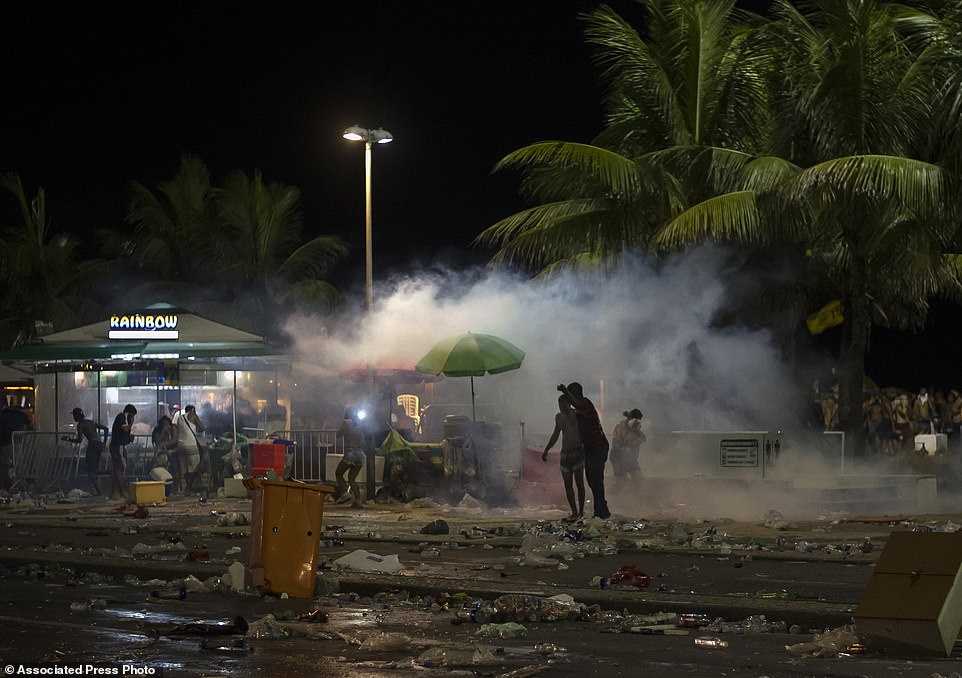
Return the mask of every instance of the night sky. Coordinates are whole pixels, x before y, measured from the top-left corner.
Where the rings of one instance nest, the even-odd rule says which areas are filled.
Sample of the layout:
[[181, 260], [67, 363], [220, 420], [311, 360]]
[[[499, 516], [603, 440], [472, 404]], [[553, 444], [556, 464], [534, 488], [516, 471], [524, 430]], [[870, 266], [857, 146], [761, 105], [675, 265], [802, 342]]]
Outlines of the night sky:
[[[54, 229], [86, 234], [96, 227], [122, 229], [131, 180], [153, 187], [176, 173], [182, 152], [195, 152], [207, 163], [215, 183], [233, 169], [261, 170], [267, 179], [295, 185], [303, 192], [304, 236], [337, 233], [351, 245], [352, 255], [331, 275], [342, 288], [363, 284], [364, 216], [363, 145], [342, 140], [341, 130], [353, 124], [392, 131], [396, 142], [373, 149], [375, 279], [440, 261], [461, 265], [486, 261], [486, 253], [468, 246], [481, 229], [525, 206], [519, 197], [516, 173], [491, 174], [492, 166], [508, 152], [541, 139], [589, 141], [602, 127], [601, 86], [590, 63], [580, 15], [598, 3], [572, 0], [385, 0], [347, 3], [142, 2], [120, 3], [18, 3], [5, 6], [0, 31], [4, 100], [0, 110], [0, 171], [19, 172], [29, 196], [43, 185]], [[962, 372], [941, 340], [961, 331], [956, 307], [939, 307], [924, 338], [877, 331], [867, 368], [880, 380], [914, 389], [923, 383], [962, 386]], [[641, 16], [632, 0], [608, 2], [629, 20]], [[16, 223], [16, 206], [10, 197], [0, 199], [0, 219]], [[833, 347], [838, 336], [830, 333], [818, 343]]]
[[601, 128], [601, 93], [584, 44], [580, 14], [595, 3], [570, 1], [418, 2], [287, 3], [21, 3], [0, 29], [8, 105], [2, 106], [0, 169], [19, 172], [29, 193], [44, 185], [55, 228], [83, 233], [94, 227], [121, 227], [131, 179], [153, 186], [176, 173], [182, 151], [196, 152], [207, 162], [215, 181], [237, 167], [302, 189], [306, 235], [337, 233], [351, 243], [358, 263], [363, 261], [364, 213], [363, 146], [342, 140], [341, 130], [353, 124], [392, 131], [396, 142], [375, 149], [373, 180], [376, 272], [463, 249], [484, 227], [520, 208], [517, 175], [491, 176], [492, 167], [504, 154], [536, 140], [558, 138], [587, 141]]

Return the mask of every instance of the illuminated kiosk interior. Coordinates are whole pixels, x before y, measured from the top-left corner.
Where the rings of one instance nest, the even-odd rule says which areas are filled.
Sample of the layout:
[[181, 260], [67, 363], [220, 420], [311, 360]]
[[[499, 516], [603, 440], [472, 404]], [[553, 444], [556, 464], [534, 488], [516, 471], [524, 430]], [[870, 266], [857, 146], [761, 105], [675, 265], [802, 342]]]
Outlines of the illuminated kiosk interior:
[[128, 402], [139, 410], [134, 434], [149, 435], [160, 416], [172, 414], [174, 406], [195, 405], [210, 434], [216, 436], [226, 434], [259, 437], [269, 432], [290, 430], [291, 393], [283, 386], [290, 385], [291, 362], [281, 349], [270, 345], [264, 337], [206, 319], [181, 308], [160, 303], [135, 312], [114, 314], [104, 321], [42, 337], [38, 342], [0, 353], [0, 362], [33, 372], [37, 431], [63, 431], [73, 427], [72, 409], [79, 406], [91, 418], [108, 426]]

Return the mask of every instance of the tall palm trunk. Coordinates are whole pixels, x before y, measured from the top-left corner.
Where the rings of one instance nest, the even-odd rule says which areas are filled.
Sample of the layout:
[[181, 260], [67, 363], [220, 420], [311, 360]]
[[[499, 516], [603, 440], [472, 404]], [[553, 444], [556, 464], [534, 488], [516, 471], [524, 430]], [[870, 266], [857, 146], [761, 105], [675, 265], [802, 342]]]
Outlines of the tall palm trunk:
[[870, 328], [868, 308], [862, 295], [855, 294], [844, 301], [844, 316], [839, 357], [839, 424], [845, 435], [845, 455], [850, 458], [862, 455], [864, 450], [865, 436], [862, 392], [864, 381], [864, 366]]

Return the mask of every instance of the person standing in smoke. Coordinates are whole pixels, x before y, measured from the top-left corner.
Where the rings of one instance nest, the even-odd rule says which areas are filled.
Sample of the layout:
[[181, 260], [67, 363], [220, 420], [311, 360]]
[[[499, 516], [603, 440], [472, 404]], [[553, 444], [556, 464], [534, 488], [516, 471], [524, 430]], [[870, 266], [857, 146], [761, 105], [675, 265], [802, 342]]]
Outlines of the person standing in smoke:
[[640, 446], [646, 441], [646, 437], [641, 428], [642, 412], [636, 408], [623, 413], [625, 418], [615, 426], [612, 435], [610, 459], [614, 471], [616, 492], [623, 488], [627, 478], [637, 480], [641, 478], [641, 470], [639, 462]]
[[[573, 522], [583, 518], [585, 499], [584, 471], [585, 467], [585, 454], [578, 427], [578, 421], [569, 398], [565, 394], [558, 397], [559, 412], [555, 416], [555, 427], [542, 453], [542, 460], [547, 461], [548, 453], [561, 435], [562, 444], [559, 460], [567, 500], [571, 509], [571, 514], [564, 522]], [[574, 484], [577, 485], [578, 492], [577, 503], [575, 498]]]
[[366, 437], [358, 419], [357, 409], [352, 407], [346, 410], [342, 424], [338, 432], [338, 437], [342, 439], [344, 452], [341, 460], [335, 470], [338, 496], [336, 500], [337, 504], [352, 502], [352, 507], [358, 508], [362, 506], [360, 488], [357, 482], [357, 477], [365, 462]]
[[583, 395], [581, 383], [573, 382], [569, 385], [559, 384], [557, 389], [568, 397], [575, 410], [580, 437], [585, 450], [585, 474], [588, 485], [592, 493], [594, 518], [607, 519], [611, 516], [605, 496], [604, 472], [609, 450], [609, 443], [604, 431], [597, 411], [593, 403]]

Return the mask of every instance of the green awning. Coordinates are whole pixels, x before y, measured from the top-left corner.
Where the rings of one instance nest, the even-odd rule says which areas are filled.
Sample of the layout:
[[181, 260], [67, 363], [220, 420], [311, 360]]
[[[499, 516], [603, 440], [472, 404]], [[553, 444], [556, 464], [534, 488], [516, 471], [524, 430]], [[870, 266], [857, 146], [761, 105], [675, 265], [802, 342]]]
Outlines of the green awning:
[[93, 343], [80, 342], [76, 343], [44, 344], [30, 344], [11, 349], [0, 353], [0, 362], [38, 362], [64, 360], [105, 360], [113, 358], [120, 359], [121, 356], [140, 355], [147, 344], [142, 343]]
[[75, 342], [25, 345], [0, 353], [0, 362], [31, 362], [38, 363], [48, 361], [77, 360], [140, 360], [163, 359], [176, 355], [181, 359], [193, 357], [203, 358], [282, 355], [284, 351], [261, 342], [172, 342], [128, 343], [113, 342], [105, 343]]
[[282, 351], [263, 342], [194, 342], [160, 341], [146, 344], [141, 353], [144, 359], [149, 359], [153, 356], [177, 354], [180, 358], [197, 357], [226, 357], [280, 355]]

